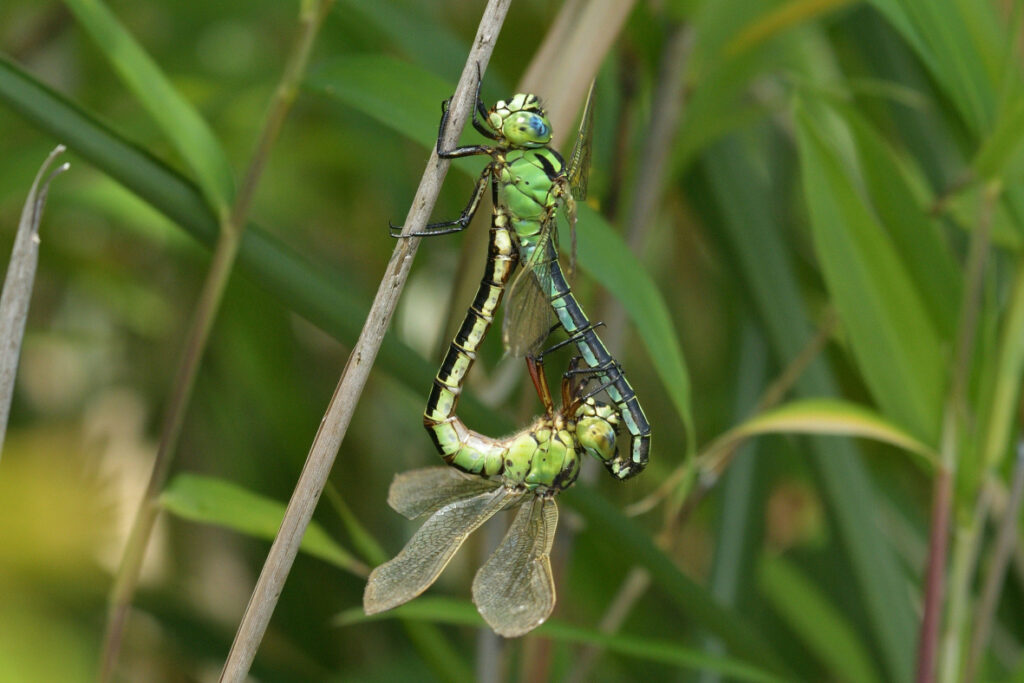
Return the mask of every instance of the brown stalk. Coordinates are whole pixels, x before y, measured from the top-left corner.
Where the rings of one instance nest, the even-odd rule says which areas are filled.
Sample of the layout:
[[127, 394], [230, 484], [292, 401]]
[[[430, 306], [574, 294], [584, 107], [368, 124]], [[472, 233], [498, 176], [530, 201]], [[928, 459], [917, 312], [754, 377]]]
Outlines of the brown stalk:
[[[355, 409], [404, 285], [420, 238], [406, 237], [398, 241], [360, 335], [350, 355], [314, 440], [285, 513], [280, 530], [272, 546], [240, 624], [220, 677], [221, 681], [241, 681], [245, 679], [268, 624], [298, 550], [304, 532], [311, 518]], [[511, 0], [490, 0], [485, 10], [451, 105], [449, 124], [443, 144], [453, 146], [471, 111], [478, 73], [485, 69]], [[422, 230], [431, 213], [451, 161], [439, 158], [433, 150], [403, 228], [403, 235]]]

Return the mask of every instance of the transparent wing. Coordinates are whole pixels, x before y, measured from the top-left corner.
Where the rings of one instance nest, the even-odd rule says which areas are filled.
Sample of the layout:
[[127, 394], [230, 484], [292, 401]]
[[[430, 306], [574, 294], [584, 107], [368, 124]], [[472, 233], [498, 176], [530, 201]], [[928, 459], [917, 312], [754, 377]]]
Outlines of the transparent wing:
[[411, 600], [432, 584], [470, 533], [521, 494], [500, 488], [445, 505], [434, 512], [395, 558], [373, 569], [369, 577], [363, 599], [366, 614], [373, 614], [387, 610]]
[[557, 229], [556, 222], [553, 217], [544, 226], [536, 247], [527, 261], [523, 262], [509, 289], [505, 305], [502, 330], [504, 346], [513, 357], [524, 357], [537, 352], [549, 334], [554, 322], [554, 314], [550, 304], [551, 280], [551, 262], [557, 260]]
[[525, 634], [545, 621], [553, 609], [555, 602], [555, 589], [549, 559], [558, 519], [558, 511], [554, 500], [534, 496], [522, 505], [501, 544], [476, 574], [472, 589], [474, 601], [480, 613], [495, 632], [506, 637], [517, 637]]
[[496, 488], [501, 484], [478, 476], [467, 475], [449, 466], [416, 469], [396, 475], [390, 487], [388, 495], [388, 503], [395, 511], [409, 519], [413, 519], [432, 512], [454, 501], [465, 499]]
[[592, 149], [593, 125], [593, 106], [595, 86], [596, 82], [592, 81], [587, 98], [577, 137], [568, 160], [567, 175], [572, 194], [575, 199], [581, 201], [586, 199]]

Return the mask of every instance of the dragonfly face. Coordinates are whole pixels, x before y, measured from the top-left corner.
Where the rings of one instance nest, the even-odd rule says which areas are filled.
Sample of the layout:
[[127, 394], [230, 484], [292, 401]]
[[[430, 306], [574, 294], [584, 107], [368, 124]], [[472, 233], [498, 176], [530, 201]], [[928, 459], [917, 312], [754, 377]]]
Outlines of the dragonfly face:
[[579, 443], [589, 454], [606, 463], [615, 458], [617, 451], [616, 436], [619, 423], [619, 413], [611, 406], [597, 402], [590, 398], [578, 408], [576, 415], [576, 436]]
[[551, 140], [551, 126], [538, 98], [534, 94], [516, 94], [510, 101], [499, 101], [489, 113], [488, 122], [495, 131], [499, 131], [512, 146], [517, 147], [534, 148], [546, 146]]

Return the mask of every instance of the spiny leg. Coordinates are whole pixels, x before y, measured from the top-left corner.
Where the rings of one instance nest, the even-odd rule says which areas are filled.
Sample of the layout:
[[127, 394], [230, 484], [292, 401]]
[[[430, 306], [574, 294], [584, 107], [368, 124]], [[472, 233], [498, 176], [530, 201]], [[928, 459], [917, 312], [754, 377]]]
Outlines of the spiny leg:
[[[584, 338], [585, 334], [590, 331], [605, 326], [604, 322], [599, 321], [587, 325], [565, 339], [552, 345], [534, 356], [538, 361], [542, 361], [545, 356], [565, 346], [579, 341]], [[552, 333], [562, 325], [557, 323], [551, 327]]]
[[[480, 154], [493, 154], [493, 148], [485, 145], [476, 145], [460, 147], [457, 146], [448, 151], [441, 148], [449, 117], [451, 99], [450, 97], [442, 103], [442, 112], [436, 144], [436, 150], [439, 157], [449, 159]], [[476, 130], [487, 137], [496, 140], [500, 140], [500, 135], [495, 131], [490, 130], [477, 120], [478, 113], [484, 117], [484, 121], [487, 121], [487, 111], [479, 95], [482, 82], [482, 74], [477, 63], [478, 75], [472, 119], [473, 126]]]
[[457, 219], [432, 223], [426, 225], [423, 230], [402, 235], [402, 226], [394, 225], [389, 220], [389, 235], [394, 238], [413, 237], [411, 236], [424, 237], [451, 234], [464, 230], [470, 223], [478, 208], [487, 185], [487, 181], [493, 171], [493, 166], [487, 165], [479, 178], [469, 202]]
[[[593, 378], [585, 379], [574, 386], [573, 378], [582, 375], [591, 375], [606, 374], [607, 368], [601, 367], [596, 368], [588, 367], [578, 368], [579, 362], [583, 360], [581, 356], [575, 356], [570, 361], [569, 367], [563, 375], [562, 386], [563, 406], [569, 406], [568, 412], [573, 412], [585, 401], [614, 385], [615, 378], [608, 378], [596, 388], [585, 394], [580, 393]], [[615, 368], [621, 370], [618, 363], [614, 363]]]

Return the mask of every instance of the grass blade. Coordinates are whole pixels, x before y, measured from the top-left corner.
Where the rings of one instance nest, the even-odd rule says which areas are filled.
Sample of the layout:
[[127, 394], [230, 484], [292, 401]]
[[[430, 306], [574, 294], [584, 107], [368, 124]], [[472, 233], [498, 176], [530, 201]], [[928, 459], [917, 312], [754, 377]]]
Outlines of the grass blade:
[[[746, 144], [734, 135], [708, 151], [704, 160], [717, 209], [721, 211], [729, 245], [737, 256], [736, 272], [743, 274], [777, 362], [783, 366], [798, 354], [811, 334], [794, 267], [786, 256], [790, 251], [775, 216], [769, 183], [763, 172], [763, 147]], [[905, 682], [911, 680], [917, 621], [906, 590], [906, 579], [894, 552], [880, 532], [875, 501], [878, 496], [852, 445], [846, 440], [808, 437], [812, 465], [819, 474], [837, 525], [845, 553], [857, 580], [859, 593], [890, 680]], [[819, 397], [836, 393], [835, 382], [821, 360], [812, 363], [797, 384], [799, 395]]]
[[923, 299], [887, 233], [874, 217], [818, 125], [805, 106], [797, 106], [798, 139], [805, 198], [809, 207], [816, 252], [831, 296], [850, 339], [853, 354], [873, 396], [886, 414], [916, 435], [930, 441], [937, 439], [946, 377], [946, 364], [941, 351], [945, 344], [927, 315]]
[[781, 557], [762, 557], [758, 569], [758, 583], [761, 591], [791, 629], [798, 633], [811, 655], [816, 657], [832, 674], [837, 680], [871, 683], [882, 680], [874, 666], [866, 648], [850, 624], [811, 581], [801, 573], [795, 565]]
[[[571, 626], [556, 620], [550, 620], [531, 632], [531, 636], [575, 644], [596, 646], [611, 652], [656, 663], [698, 671], [714, 671], [728, 676], [729, 680], [766, 682], [784, 680], [765, 671], [733, 659], [713, 656], [683, 647], [674, 642], [616, 634], [608, 634], [592, 629]], [[335, 622], [339, 627], [385, 618], [417, 619], [446, 624], [487, 627], [473, 605], [467, 602], [441, 598], [423, 597], [384, 613], [367, 617], [361, 608], [354, 608], [339, 614]]]
[[[227, 528], [242, 534], [265, 540], [273, 540], [284, 514], [284, 504], [255, 493], [229, 481], [192, 474], [182, 474], [175, 477], [160, 496], [160, 505], [171, 513], [188, 520]], [[332, 539], [322, 527], [312, 521], [303, 538], [300, 550], [362, 578], [368, 574], [368, 568]]]
[[194, 108], [174, 88], [167, 77], [110, 10], [99, 0], [66, 0], [65, 3], [113, 67], [127, 87], [145, 108], [195, 174], [206, 200], [218, 216], [223, 217], [227, 212], [234, 193], [232, 172], [221, 146], [209, 127]]
[[54, 177], [68, 168], [67, 162], [61, 165], [48, 175], [46, 173], [56, 157], [64, 151], [64, 146], [59, 145], [50, 154], [39, 169], [31, 187], [22, 212], [0, 300], [0, 456], [2, 454], [20, 353], [38, 261], [40, 239], [39, 226], [50, 182]]

